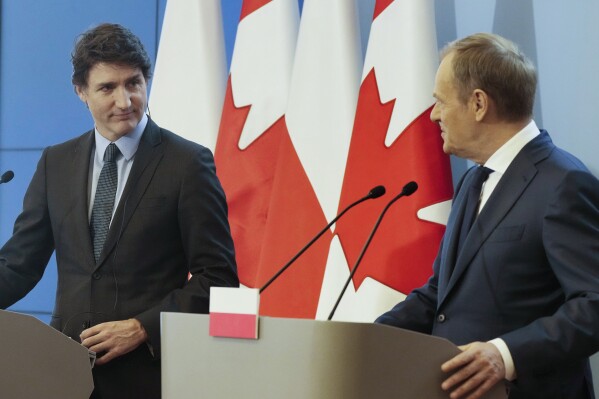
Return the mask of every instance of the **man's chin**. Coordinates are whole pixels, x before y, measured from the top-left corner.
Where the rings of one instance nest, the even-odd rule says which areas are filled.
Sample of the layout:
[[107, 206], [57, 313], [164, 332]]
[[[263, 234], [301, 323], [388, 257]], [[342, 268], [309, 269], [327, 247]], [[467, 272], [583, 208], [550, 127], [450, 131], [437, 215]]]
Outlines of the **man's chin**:
[[453, 153], [453, 152], [450, 147], [445, 142], [442, 147], [443, 152], [448, 155], [452, 155]]
[[131, 123], [126, 123], [123, 122], [119, 123], [113, 124], [106, 126], [108, 131], [107, 130], [108, 135], [103, 132], [102, 129], [98, 129], [101, 135], [113, 142], [133, 131], [137, 124]]
[[134, 130], [137, 125], [139, 121], [128, 119], [130, 120], [123, 121], [117, 122], [119, 123], [114, 124], [112, 131], [120, 136], [123, 136], [129, 133], [133, 130]]

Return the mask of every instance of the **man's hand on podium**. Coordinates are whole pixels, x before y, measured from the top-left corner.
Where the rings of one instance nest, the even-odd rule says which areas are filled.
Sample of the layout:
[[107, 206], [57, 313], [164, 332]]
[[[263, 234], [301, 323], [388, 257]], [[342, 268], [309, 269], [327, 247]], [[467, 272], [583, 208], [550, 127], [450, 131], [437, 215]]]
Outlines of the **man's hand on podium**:
[[146, 341], [148, 336], [141, 323], [135, 319], [128, 319], [130, 320], [117, 321], [102, 323], [94, 326], [83, 331], [80, 336], [82, 345], [98, 354], [95, 364], [99, 366], [107, 363], [115, 358], [130, 352]]
[[505, 368], [502, 357], [496, 346], [490, 343], [476, 342], [461, 346], [459, 348], [462, 352], [443, 364], [441, 367], [443, 372], [452, 373], [451, 376], [444, 381], [441, 386], [443, 390], [450, 392], [450, 398], [453, 399], [463, 398], [468, 399], [477, 399], [481, 397], [493, 387], [497, 383], [505, 378]]

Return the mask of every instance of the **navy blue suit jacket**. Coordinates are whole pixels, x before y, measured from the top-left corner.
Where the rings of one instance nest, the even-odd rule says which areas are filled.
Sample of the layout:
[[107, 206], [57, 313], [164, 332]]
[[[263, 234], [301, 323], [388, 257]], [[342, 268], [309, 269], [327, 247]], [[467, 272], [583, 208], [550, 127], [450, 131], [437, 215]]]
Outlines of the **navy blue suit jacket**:
[[599, 182], [575, 157], [555, 147], [546, 131], [542, 133], [526, 145], [508, 168], [475, 222], [459, 257], [455, 250], [459, 233], [455, 227], [462, 216], [467, 191], [473, 173], [467, 172], [458, 185], [444, 237], [434, 264], [434, 274], [424, 286], [415, 290], [403, 301], [377, 319], [378, 322], [447, 338], [458, 345], [501, 337], [506, 343], [514, 360], [517, 378], [511, 385], [510, 398], [594, 398], [587, 357], [599, 350]]

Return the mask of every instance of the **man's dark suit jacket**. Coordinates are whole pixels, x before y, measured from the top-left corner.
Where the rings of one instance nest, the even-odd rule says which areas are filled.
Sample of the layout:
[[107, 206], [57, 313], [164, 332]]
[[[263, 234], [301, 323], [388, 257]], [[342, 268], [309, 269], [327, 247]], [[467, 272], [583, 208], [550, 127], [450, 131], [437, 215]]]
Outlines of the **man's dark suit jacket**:
[[233, 246], [228, 223], [225, 196], [216, 175], [212, 154], [206, 148], [181, 138], [148, 120], [128, 180], [112, 221], [105, 246], [98, 264], [94, 261], [88, 218], [90, 161], [94, 143], [93, 131], [62, 144], [46, 148], [25, 196], [23, 210], [16, 221], [13, 235], [0, 251], [0, 308], [8, 307], [29, 292], [41, 278], [50, 257], [55, 249], [58, 269], [58, 285], [51, 325], [74, 339], [88, 326], [108, 321], [137, 318], [149, 334], [149, 346], [143, 344], [136, 350], [105, 365], [94, 367], [95, 396], [106, 398], [145, 398], [160, 397], [160, 311], [208, 313], [210, 286], [238, 286]]
[[554, 146], [546, 132], [542, 133], [524, 147], [508, 168], [475, 222], [459, 257], [455, 250], [458, 237], [456, 226], [461, 217], [472, 174], [467, 173], [458, 186], [444, 237], [433, 267], [434, 274], [424, 286], [413, 291], [406, 300], [378, 318], [377, 322], [444, 337], [458, 345], [500, 338], [507, 344], [514, 361], [517, 378], [510, 386], [510, 398], [594, 398], [587, 357], [599, 350], [599, 183], [577, 159]]

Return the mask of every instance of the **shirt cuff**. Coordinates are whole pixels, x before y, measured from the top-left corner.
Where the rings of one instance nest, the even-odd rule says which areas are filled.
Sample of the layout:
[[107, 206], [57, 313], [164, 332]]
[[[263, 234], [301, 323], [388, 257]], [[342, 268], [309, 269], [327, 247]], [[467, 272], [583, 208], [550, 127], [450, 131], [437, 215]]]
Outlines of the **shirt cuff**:
[[512, 381], [516, 379], [516, 372], [512, 357], [508, 347], [504, 341], [500, 338], [496, 338], [488, 342], [495, 346], [500, 353], [503, 360], [504, 365], [505, 369], [505, 380]]

